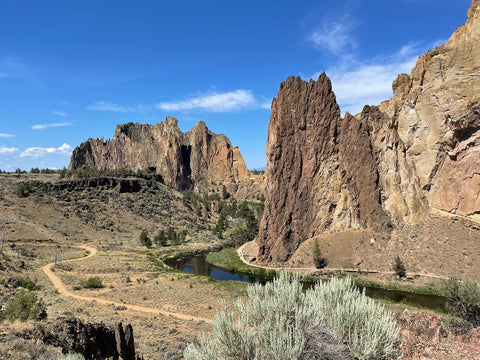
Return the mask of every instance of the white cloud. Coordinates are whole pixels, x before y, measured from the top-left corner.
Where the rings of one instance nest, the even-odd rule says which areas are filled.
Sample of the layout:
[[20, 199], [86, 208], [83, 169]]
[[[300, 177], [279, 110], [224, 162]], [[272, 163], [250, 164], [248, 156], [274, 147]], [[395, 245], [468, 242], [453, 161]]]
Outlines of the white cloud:
[[213, 93], [202, 95], [184, 100], [169, 102], [164, 102], [157, 104], [157, 108], [167, 111], [190, 110], [200, 110], [212, 112], [228, 112], [238, 110], [242, 108], [255, 107], [259, 106], [253, 94], [250, 90], [245, 90], [239, 89], [230, 92], [220, 93]]
[[[359, 113], [362, 109], [364, 105], [379, 105], [382, 101], [387, 100], [392, 97], [392, 83], [400, 73], [410, 73], [416, 62], [419, 55], [425, 52], [425, 48], [421, 49], [418, 45], [414, 43], [401, 47], [398, 52], [390, 56], [375, 59], [369, 62], [350, 62], [337, 67], [327, 69], [326, 73], [332, 81], [332, 86], [343, 114], [347, 111], [353, 114]], [[318, 78], [319, 73], [315, 73], [312, 77], [314, 79]]]
[[57, 148], [32, 147], [28, 148], [21, 153], [19, 157], [24, 157], [41, 158], [50, 155], [59, 155], [70, 156], [72, 151], [72, 147], [68, 144], [64, 143], [63, 145]]
[[51, 113], [58, 116], [65, 117], [67, 114], [63, 112], [55, 110], [51, 110]]
[[31, 128], [34, 130], [44, 130], [48, 128], [55, 127], [59, 127], [70, 126], [73, 124], [71, 123], [53, 123], [49, 124], [41, 124], [33, 125]]
[[324, 49], [334, 54], [338, 54], [347, 49], [355, 48], [357, 44], [352, 34], [353, 27], [349, 21], [324, 23], [310, 34], [307, 40], [313, 43], [318, 48]]
[[18, 148], [14, 147], [8, 147], [4, 145], [0, 145], [0, 155], [11, 155], [16, 153], [20, 150]]
[[106, 101], [97, 101], [92, 105], [87, 106], [88, 111], [89, 110], [105, 111], [118, 112], [129, 112], [140, 111], [142, 107], [138, 106], [134, 107], [130, 106], [122, 106], [115, 103], [110, 102]]
[[11, 134], [4, 133], [0, 133], [0, 138], [10, 138], [15, 137], [15, 135]]
[[271, 102], [265, 102], [261, 104], [260, 103], [260, 108], [270, 110], [271, 108]]

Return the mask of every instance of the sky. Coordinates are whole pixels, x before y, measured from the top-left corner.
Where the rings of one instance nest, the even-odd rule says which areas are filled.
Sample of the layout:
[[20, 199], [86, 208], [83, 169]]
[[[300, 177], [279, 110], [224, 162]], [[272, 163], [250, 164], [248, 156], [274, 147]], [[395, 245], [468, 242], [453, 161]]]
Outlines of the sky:
[[392, 96], [391, 83], [399, 73], [409, 73], [419, 55], [447, 41], [456, 28], [464, 23], [471, 0], [327, 0], [158, 1], [108, 0], [0, 0], [0, 169], [10, 171], [20, 168], [28, 171], [33, 167], [58, 169], [68, 165], [73, 148], [89, 138], [112, 138], [116, 124], [131, 122], [154, 124], [170, 116], [177, 117], [181, 131], [187, 131], [203, 119], [211, 131], [227, 135], [234, 146], [238, 145], [249, 169], [262, 169], [266, 166], [265, 149], [272, 97], [276, 96], [281, 82], [292, 75], [315, 80], [323, 70], [330, 77], [342, 112], [359, 113], [364, 105], [376, 105]]

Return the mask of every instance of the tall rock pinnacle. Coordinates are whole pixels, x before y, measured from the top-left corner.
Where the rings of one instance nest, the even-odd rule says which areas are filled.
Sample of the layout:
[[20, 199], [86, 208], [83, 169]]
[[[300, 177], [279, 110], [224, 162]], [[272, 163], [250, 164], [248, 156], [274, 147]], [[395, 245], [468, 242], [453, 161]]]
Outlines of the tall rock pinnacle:
[[423, 220], [434, 209], [480, 220], [480, 0], [474, 0], [468, 14], [468, 21], [454, 33], [447, 43], [421, 56], [410, 76], [402, 73], [393, 83], [394, 97], [378, 106], [365, 106], [361, 114], [354, 116], [347, 113], [343, 119], [329, 80], [325, 74], [321, 74], [318, 80], [306, 82], [298, 78], [291, 77], [281, 84], [277, 98], [273, 100], [267, 143], [267, 184], [265, 210], [259, 233], [259, 259], [266, 261], [284, 261], [307, 239], [324, 233], [348, 230], [365, 229], [384, 233], [393, 227], [406, 223], [413, 224]]

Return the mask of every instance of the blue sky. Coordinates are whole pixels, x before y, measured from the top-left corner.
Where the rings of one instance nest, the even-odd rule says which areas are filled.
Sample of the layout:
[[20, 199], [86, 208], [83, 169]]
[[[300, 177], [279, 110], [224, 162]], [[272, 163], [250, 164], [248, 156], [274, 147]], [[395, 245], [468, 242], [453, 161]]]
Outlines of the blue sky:
[[359, 112], [365, 104], [375, 105], [391, 97], [391, 84], [398, 73], [409, 72], [419, 55], [446, 41], [454, 30], [465, 22], [471, 0], [400, 0], [394, 1], [360, 0], [194, 1], [58, 0], [1, 0], [0, 5], [0, 147], [0, 169], [7, 170], [68, 166], [71, 150], [89, 137], [112, 137], [116, 124], [130, 122], [155, 124], [169, 116], [178, 117], [180, 129], [186, 131], [203, 119], [213, 132], [225, 134], [239, 147], [250, 170], [265, 167], [265, 147], [271, 100], [277, 93], [280, 82], [293, 75], [308, 79], [324, 71], [330, 76], [342, 111]]

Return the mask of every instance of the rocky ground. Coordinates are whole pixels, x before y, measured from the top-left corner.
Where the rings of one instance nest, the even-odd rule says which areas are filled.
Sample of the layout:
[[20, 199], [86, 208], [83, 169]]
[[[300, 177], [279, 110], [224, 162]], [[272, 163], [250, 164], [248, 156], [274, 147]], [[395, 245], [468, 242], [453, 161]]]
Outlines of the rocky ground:
[[[160, 183], [150, 183], [135, 192], [120, 192], [109, 184], [87, 187], [76, 181], [73, 189], [55, 187], [45, 188], [44, 182], [58, 184], [58, 175], [23, 176], [3, 175], [0, 184], [0, 237], [1, 241], [0, 282], [7, 285], [9, 279], [17, 277], [29, 278], [39, 286], [38, 295], [46, 301], [48, 317], [54, 319], [61, 316], [74, 317], [84, 321], [101, 322], [114, 325], [118, 322], [131, 323], [134, 329], [137, 348], [148, 359], [180, 359], [185, 344], [203, 332], [212, 330], [209, 322], [187, 320], [176, 317], [114, 306], [112, 302], [142, 305], [150, 309], [158, 309], [167, 312], [213, 319], [220, 298], [228, 302], [244, 293], [245, 285], [216, 282], [205, 278], [172, 272], [158, 267], [154, 259], [173, 252], [206, 248], [219, 245], [221, 241], [208, 230], [215, 225], [218, 215], [183, 199], [182, 194]], [[154, 245], [150, 250], [139, 243], [139, 233], [146, 229], [152, 238], [159, 231], [170, 227], [178, 231], [187, 231], [186, 242], [162, 247]], [[74, 295], [103, 299], [111, 303], [104, 304], [99, 301], [84, 301], [70, 297], [60, 296], [41, 268], [57, 260], [54, 272]], [[12, 358], [18, 345], [9, 328], [2, 327], [0, 340], [3, 358]], [[101, 277], [104, 288], [96, 290], [79, 289], [79, 282], [94, 276]], [[38, 186], [30, 185], [31, 193], [27, 196], [18, 196], [18, 184], [31, 179], [39, 180]], [[66, 260], [85, 256], [86, 250], [76, 247], [84, 244], [99, 250], [94, 256], [74, 262]], [[2, 305], [16, 289], [2, 285]]]
[[[221, 241], [208, 230], [215, 225], [219, 214], [196, 206], [190, 201], [184, 201], [183, 195], [161, 184], [144, 184], [138, 192], [119, 192], [118, 184], [112, 186], [107, 183], [89, 188], [77, 182], [74, 189], [53, 188], [41, 190], [45, 185], [37, 185], [29, 196], [19, 195], [17, 185], [32, 178], [42, 183], [57, 183], [56, 175], [34, 177], [27, 175], [17, 177], [10, 175], [2, 177], [0, 184], [0, 222], [1, 256], [0, 260], [1, 304], [16, 291], [12, 279], [21, 277], [30, 279], [40, 287], [36, 293], [46, 301], [49, 322], [59, 318], [76, 318], [84, 322], [103, 323], [114, 327], [118, 322], [133, 324], [136, 348], [147, 359], [179, 359], [186, 344], [200, 334], [212, 331], [211, 322], [222, 298], [230, 305], [237, 297], [245, 295], [246, 285], [241, 283], [213, 281], [203, 277], [174, 272], [158, 266], [156, 259], [171, 253], [217, 246]], [[434, 217], [398, 234], [394, 241], [375, 234], [351, 232], [350, 236], [332, 234], [320, 238], [320, 247], [329, 260], [329, 267], [356, 267], [389, 270], [392, 257], [398, 252], [404, 259], [408, 272], [423, 272], [433, 268], [439, 275], [454, 275], [474, 279], [478, 271], [475, 262], [471, 261], [471, 270], [461, 273], [449, 260], [454, 257], [456, 262], [466, 261], [478, 254], [476, 225], [466, 226], [461, 219]], [[409, 359], [461, 359], [478, 357], [478, 334], [474, 331], [468, 334], [456, 335], [444, 324], [436, 339], [418, 335], [415, 331], [422, 333], [426, 332], [413, 326], [420, 322], [404, 314], [405, 353]], [[0, 359], [23, 359], [58, 354], [58, 348], [44, 347], [36, 338], [25, 339], [35, 328], [42, 327], [42, 323], [0, 324]], [[139, 233], [145, 229], [151, 234], [171, 226], [179, 231], [187, 230], [188, 234], [185, 243], [173, 246], [147, 248], [139, 243]], [[311, 242], [305, 242], [287, 265], [293, 267], [311, 267]], [[69, 293], [67, 297], [54, 285], [41, 268], [57, 260], [57, 264], [51, 268]], [[82, 288], [80, 282], [96, 275], [102, 280], [103, 288], [91, 290]], [[254, 257], [259, 249], [251, 246], [246, 251], [247, 256]], [[97, 250], [88, 258], [86, 248]], [[421, 319], [437, 316], [426, 313]], [[404, 306], [394, 307], [402, 314]], [[434, 252], [435, 247], [440, 247], [443, 252]], [[455, 240], [455, 246], [445, 238]], [[433, 250], [420, 252], [420, 248]], [[385, 280], [395, 281], [392, 276]]]

